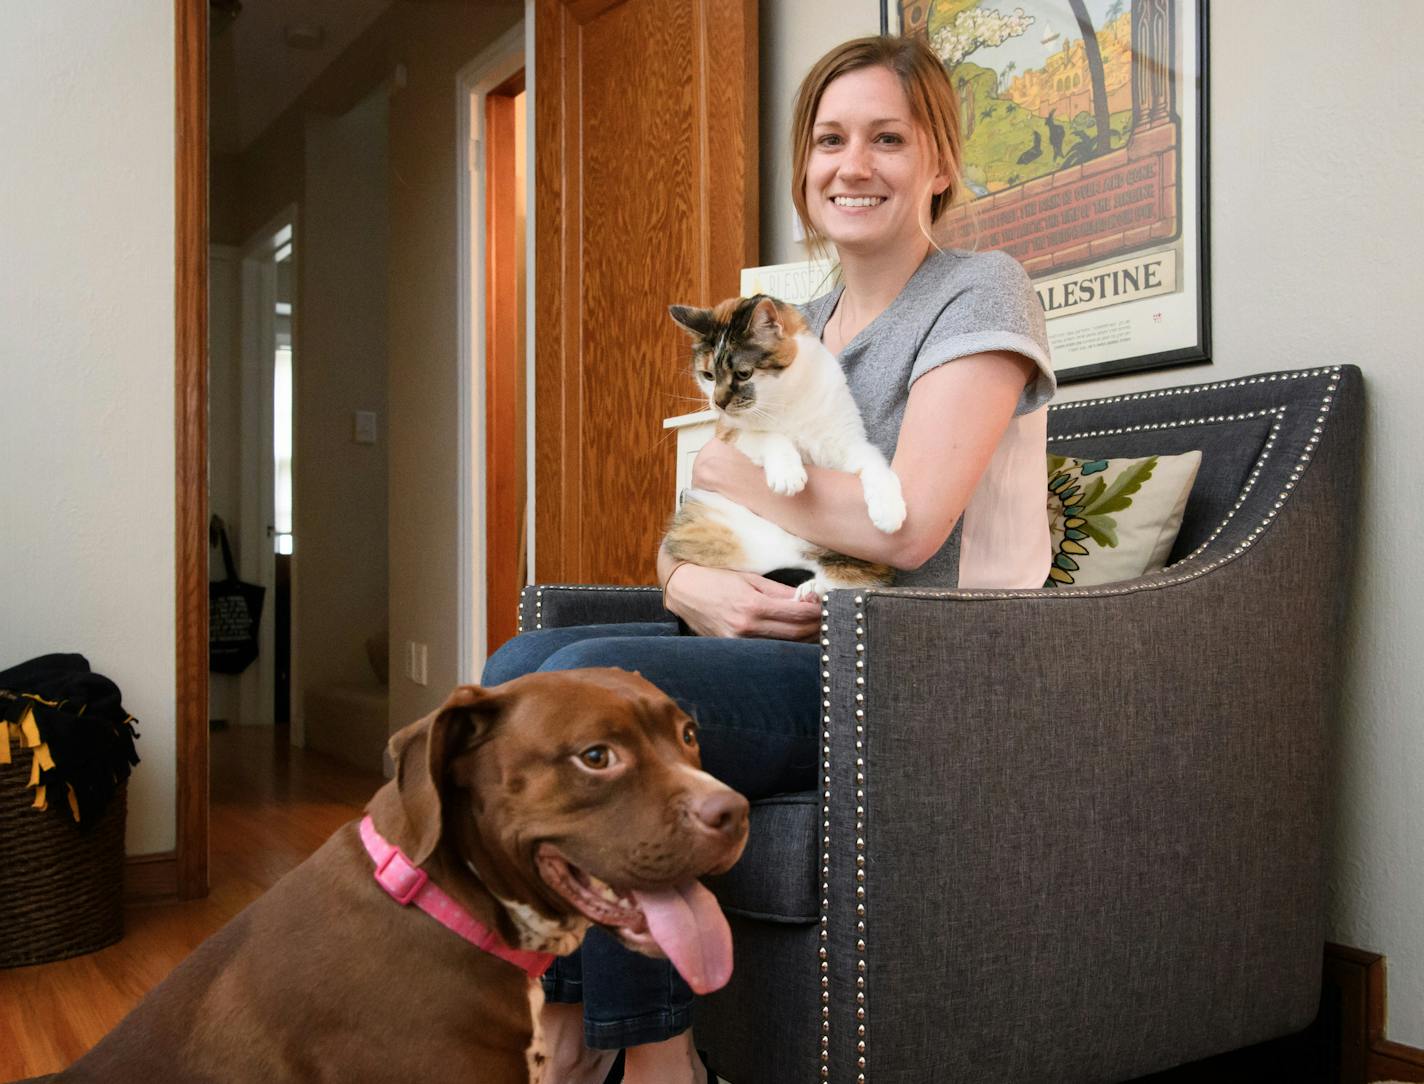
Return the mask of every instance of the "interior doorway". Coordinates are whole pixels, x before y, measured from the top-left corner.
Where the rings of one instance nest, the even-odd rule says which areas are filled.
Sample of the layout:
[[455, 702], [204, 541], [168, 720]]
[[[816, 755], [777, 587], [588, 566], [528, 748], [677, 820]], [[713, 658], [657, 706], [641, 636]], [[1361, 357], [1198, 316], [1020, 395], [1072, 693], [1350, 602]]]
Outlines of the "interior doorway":
[[295, 550], [293, 404], [295, 354], [296, 208], [291, 206], [249, 240], [243, 252], [241, 292], [242, 348], [242, 389], [239, 440], [242, 539], [240, 567], [243, 578], [266, 588], [257, 659], [241, 677], [239, 719], [246, 725], [268, 726], [291, 723], [293, 554]]
[[269, 729], [275, 766], [297, 746], [379, 775], [389, 730], [389, 409], [391, 258], [391, 104], [406, 84], [400, 64], [352, 62], [344, 57], [392, 55], [416, 9], [384, 0], [354, 0], [337, 11], [302, 5], [312, 33], [288, 34], [298, 5], [252, 0], [210, 38], [214, 77], [209, 88], [209, 240], [237, 252], [236, 289], [211, 299], [214, 321], [233, 325], [225, 358], [215, 343], [210, 362], [210, 417], [221, 419], [208, 440], [215, 511], [230, 523], [241, 578], [266, 590], [255, 661], [238, 678], [226, 717], [239, 726]]
[[460, 74], [462, 189], [461, 197], [462, 349], [462, 410], [461, 681], [477, 681], [486, 657], [517, 632], [518, 595], [531, 569], [531, 354], [528, 336], [528, 122], [523, 25], [515, 27], [467, 66]]
[[[209, 764], [226, 754], [203, 717], [209, 688], [201, 568], [218, 446], [225, 432], [236, 443], [236, 405], [219, 426], [208, 393], [226, 377], [207, 357], [209, 254], [229, 248], [234, 278], [247, 240], [284, 205], [301, 208], [294, 226], [293, 401], [292, 740], [304, 720], [309, 751], [325, 749], [309, 705], [314, 697], [334, 707], [330, 746], [377, 764], [390, 731], [427, 711], [437, 690], [471, 674], [471, 609], [463, 600], [478, 599], [483, 654], [483, 548], [468, 562], [473, 479], [479, 477], [479, 527], [483, 530], [483, 472], [470, 457], [468, 334], [450, 341], [471, 296], [468, 236], [452, 249], [469, 192], [469, 160], [450, 141], [469, 105], [459, 66], [518, 25], [523, 4], [428, 4], [413, 0], [347, 0], [337, 7], [312, 0], [243, 0], [210, 23], [190, 3], [177, 4], [178, 167], [177, 360], [179, 691], [176, 879], [184, 894], [201, 895], [208, 882]], [[272, 727], [273, 757], [297, 756], [281, 727]], [[230, 368], [230, 404], [242, 398], [237, 364]], [[235, 466], [229, 494], [240, 489]]]

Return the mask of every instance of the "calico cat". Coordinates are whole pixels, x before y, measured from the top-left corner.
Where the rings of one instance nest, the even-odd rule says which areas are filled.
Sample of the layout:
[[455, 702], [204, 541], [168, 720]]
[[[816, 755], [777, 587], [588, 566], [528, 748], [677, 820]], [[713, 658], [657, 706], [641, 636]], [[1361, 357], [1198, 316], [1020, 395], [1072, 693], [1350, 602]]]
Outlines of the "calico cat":
[[[692, 365], [697, 382], [718, 414], [716, 438], [732, 444], [763, 468], [769, 489], [787, 495], [799, 492], [808, 480], [803, 462], [859, 474], [871, 523], [888, 534], [900, 529], [906, 514], [900, 483], [881, 452], [869, 441], [837, 358], [809, 331], [797, 309], [764, 295], [729, 299], [708, 310], [674, 305], [669, 312], [693, 339]], [[799, 599], [831, 589], [887, 584], [894, 578], [892, 568], [836, 553], [797, 537], [719, 494], [690, 488], [663, 538], [668, 554], [681, 561], [760, 574], [783, 569], [804, 569], [813, 575], [796, 589]]]

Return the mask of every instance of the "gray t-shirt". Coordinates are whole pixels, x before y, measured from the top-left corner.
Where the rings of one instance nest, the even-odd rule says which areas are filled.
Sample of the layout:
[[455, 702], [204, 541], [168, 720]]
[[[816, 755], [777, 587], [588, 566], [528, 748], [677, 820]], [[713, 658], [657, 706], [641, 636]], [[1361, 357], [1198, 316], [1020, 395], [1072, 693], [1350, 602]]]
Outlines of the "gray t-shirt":
[[[862, 413], [869, 439], [889, 458], [893, 457], [911, 386], [924, 373], [958, 358], [987, 351], [1012, 351], [1033, 360], [1038, 367], [1037, 377], [1026, 387], [1014, 413], [1016, 418], [1045, 407], [1055, 390], [1043, 310], [1026, 272], [1014, 258], [1000, 251], [932, 250], [891, 304], [841, 351], [840, 358], [853, 396]], [[935, 556], [917, 570], [897, 574], [896, 584], [910, 586], [957, 586], [962, 520]], [[822, 335], [843, 290], [839, 287], [800, 306], [813, 334]], [[1047, 498], [1041, 491], [1033, 497], [1043, 505]]]

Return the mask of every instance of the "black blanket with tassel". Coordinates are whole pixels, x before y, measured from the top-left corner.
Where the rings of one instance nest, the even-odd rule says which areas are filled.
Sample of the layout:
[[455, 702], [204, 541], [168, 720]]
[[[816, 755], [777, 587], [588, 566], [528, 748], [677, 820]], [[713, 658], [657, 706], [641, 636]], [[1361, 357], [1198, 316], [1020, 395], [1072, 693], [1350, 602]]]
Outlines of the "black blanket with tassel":
[[48, 654], [0, 672], [0, 732], [0, 763], [9, 763], [11, 739], [35, 752], [29, 786], [36, 792], [35, 807], [43, 810], [52, 803], [65, 803], [80, 826], [93, 824], [139, 760], [133, 743], [138, 736], [133, 718], [122, 707], [120, 690], [114, 682], [90, 669], [87, 659], [78, 654]]

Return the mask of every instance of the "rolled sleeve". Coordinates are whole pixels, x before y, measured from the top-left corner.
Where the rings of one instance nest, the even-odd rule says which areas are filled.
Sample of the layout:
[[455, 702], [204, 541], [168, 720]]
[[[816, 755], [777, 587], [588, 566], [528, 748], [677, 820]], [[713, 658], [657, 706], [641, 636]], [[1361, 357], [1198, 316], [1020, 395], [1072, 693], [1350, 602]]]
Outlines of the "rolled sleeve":
[[982, 273], [974, 277], [946, 303], [917, 353], [908, 381], [909, 387], [924, 374], [958, 358], [994, 351], [1014, 352], [1032, 360], [1037, 370], [1035, 377], [1027, 383], [1015, 409], [1015, 417], [1027, 414], [1050, 402], [1056, 387], [1043, 310], [1029, 277], [1020, 264], [1006, 253], [996, 251], [976, 254], [982, 262]]

